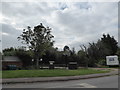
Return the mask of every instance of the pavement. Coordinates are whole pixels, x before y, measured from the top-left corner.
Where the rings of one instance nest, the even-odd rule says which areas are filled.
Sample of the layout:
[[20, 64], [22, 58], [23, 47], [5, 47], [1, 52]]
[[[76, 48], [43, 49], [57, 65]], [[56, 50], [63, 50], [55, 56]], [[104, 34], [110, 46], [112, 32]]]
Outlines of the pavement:
[[[55, 77], [39, 77], [25, 78], [16, 78], [6, 79], [2, 79], [2, 83], [1, 81], [0, 83], [5, 84], [9, 84], [14, 83], [12, 84], [17, 83], [27, 83], [42, 82], [46, 82], [59, 81], [63, 81], [76, 80], [85, 79], [94, 78], [108, 76], [114, 75], [118, 75], [119, 73], [118, 74], [118, 69], [112, 69], [112, 71], [108, 73], [104, 73], [94, 74], [85, 75], [75, 76], [69, 76]], [[103, 69], [103, 70], [107, 68], [94, 68], [97, 69]]]

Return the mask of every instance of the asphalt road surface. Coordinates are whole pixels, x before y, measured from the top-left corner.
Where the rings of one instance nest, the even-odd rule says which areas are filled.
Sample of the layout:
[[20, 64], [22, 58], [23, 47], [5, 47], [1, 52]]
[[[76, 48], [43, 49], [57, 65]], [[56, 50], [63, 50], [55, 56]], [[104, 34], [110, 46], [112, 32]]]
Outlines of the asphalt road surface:
[[85, 79], [81, 80], [77, 80], [63, 81], [49, 82], [32, 83], [26, 83], [12, 84], [6, 84], [2, 85], [2, 88], [118, 88], [118, 75], [114, 75], [114, 76], [101, 77], [97, 78]]

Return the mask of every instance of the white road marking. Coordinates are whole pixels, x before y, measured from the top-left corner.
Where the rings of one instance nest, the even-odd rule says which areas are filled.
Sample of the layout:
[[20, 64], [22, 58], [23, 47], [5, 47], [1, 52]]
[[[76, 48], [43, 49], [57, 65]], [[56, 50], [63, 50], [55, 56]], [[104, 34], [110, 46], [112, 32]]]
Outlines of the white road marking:
[[80, 87], [87, 88], [97, 88], [97, 87], [86, 83], [82, 83], [78, 85], [80, 85]]

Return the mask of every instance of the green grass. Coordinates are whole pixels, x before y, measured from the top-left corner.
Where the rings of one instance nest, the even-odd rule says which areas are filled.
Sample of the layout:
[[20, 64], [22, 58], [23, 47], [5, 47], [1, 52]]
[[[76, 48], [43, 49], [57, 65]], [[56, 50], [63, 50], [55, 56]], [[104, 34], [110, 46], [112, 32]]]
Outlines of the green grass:
[[2, 78], [2, 71], [0, 71], [0, 78]]
[[102, 66], [98, 68], [112, 68], [119, 69], [120, 67], [120, 66], [112, 67], [106, 66]]
[[32, 77], [49, 77], [64, 76], [70, 76], [83, 75], [91, 74], [102, 73], [110, 72], [107, 70], [100, 70], [86, 69], [71, 70], [60, 69], [56, 69], [52, 70], [45, 69], [43, 70], [18, 70], [6, 71], [2, 71], [2, 78], [17, 78]]

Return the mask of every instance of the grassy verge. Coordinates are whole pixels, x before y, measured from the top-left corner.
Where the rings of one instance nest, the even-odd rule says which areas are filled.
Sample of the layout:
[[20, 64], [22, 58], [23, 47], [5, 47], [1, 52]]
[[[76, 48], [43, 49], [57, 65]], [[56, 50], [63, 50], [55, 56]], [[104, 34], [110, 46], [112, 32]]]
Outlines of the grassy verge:
[[84, 75], [91, 74], [102, 73], [106, 73], [110, 71], [108, 70], [100, 70], [86, 69], [71, 70], [60, 69], [56, 69], [52, 70], [45, 69], [43, 70], [21, 70], [7, 71], [3, 71], [2, 74], [2, 78], [17, 78], [32, 77], [49, 77], [64, 76], [69, 76]]
[[98, 68], [111, 68], [120, 69], [120, 66], [112, 67], [106, 66], [102, 66]]
[[2, 77], [2, 71], [0, 71], [0, 80]]

